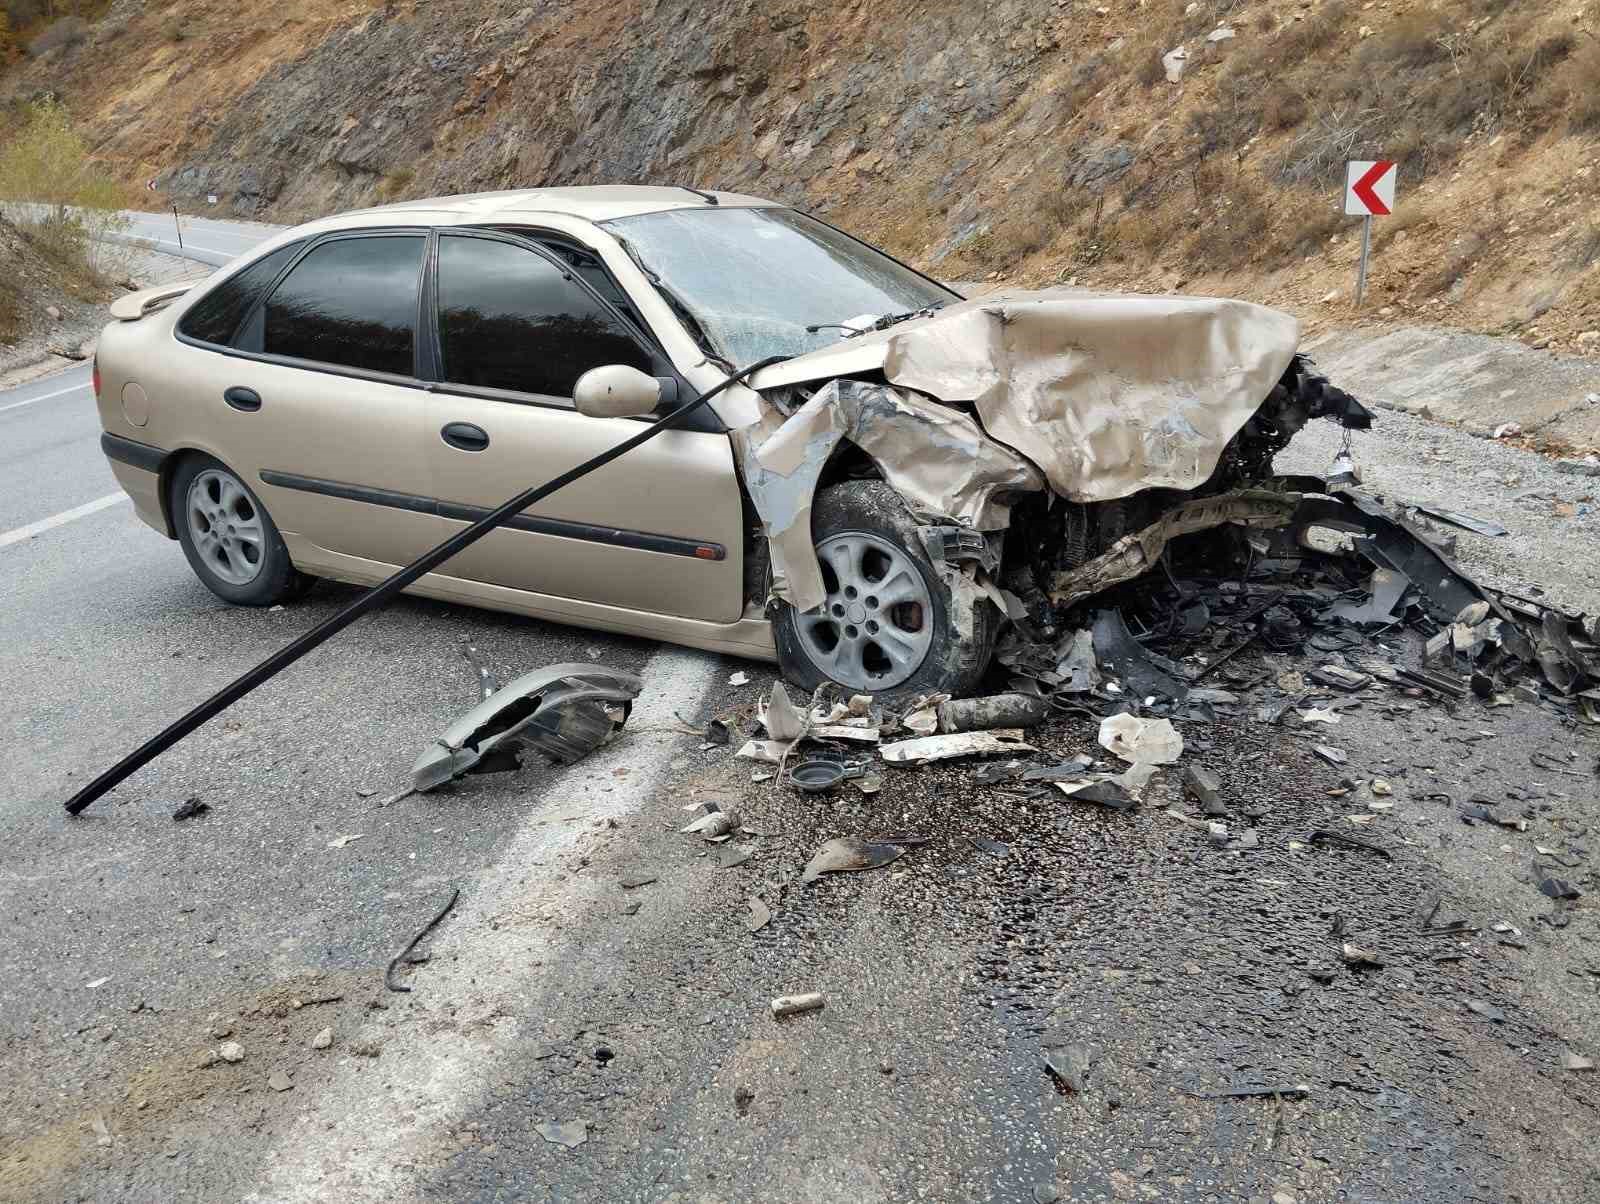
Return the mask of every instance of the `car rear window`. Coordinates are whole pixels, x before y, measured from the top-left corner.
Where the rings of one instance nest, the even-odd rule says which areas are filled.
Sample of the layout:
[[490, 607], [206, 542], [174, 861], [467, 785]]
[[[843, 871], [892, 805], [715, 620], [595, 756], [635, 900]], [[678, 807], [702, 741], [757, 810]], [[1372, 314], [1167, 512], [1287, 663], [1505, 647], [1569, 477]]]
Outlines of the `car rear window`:
[[203, 296], [179, 321], [178, 330], [186, 336], [205, 342], [224, 345], [230, 343], [246, 314], [302, 246], [302, 242], [295, 242], [275, 250], [227, 279]]
[[419, 235], [384, 235], [340, 239], [315, 247], [293, 268], [266, 301], [262, 349], [265, 353], [396, 375], [412, 376], [420, 274], [425, 239]]

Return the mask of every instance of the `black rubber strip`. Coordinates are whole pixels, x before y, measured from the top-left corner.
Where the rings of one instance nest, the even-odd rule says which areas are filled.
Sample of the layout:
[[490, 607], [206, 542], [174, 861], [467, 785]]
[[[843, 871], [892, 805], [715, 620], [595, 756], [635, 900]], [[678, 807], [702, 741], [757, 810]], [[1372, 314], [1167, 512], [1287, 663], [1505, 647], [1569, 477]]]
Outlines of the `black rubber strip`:
[[[519, 513], [500, 525], [516, 530], [717, 562], [726, 559], [726, 547], [719, 543], [597, 525], [577, 521], [534, 517]], [[262, 470], [258, 476], [268, 485], [473, 523], [490, 513], [488, 508], [449, 502], [423, 496], [315, 478], [273, 470]]]
[[101, 446], [104, 453], [109, 459], [128, 464], [147, 471], [158, 472], [169, 453], [165, 450], [112, 434], [104, 431], [101, 436]]

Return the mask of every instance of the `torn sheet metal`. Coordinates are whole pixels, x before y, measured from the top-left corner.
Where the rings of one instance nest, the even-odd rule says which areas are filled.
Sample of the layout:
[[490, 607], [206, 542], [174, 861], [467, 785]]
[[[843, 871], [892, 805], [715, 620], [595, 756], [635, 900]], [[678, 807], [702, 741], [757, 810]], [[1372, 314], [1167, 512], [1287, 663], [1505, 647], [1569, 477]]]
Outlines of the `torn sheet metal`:
[[1301, 328], [1292, 315], [1235, 300], [1169, 296], [1086, 295], [1066, 289], [1016, 292], [972, 304], [952, 306], [925, 320], [895, 328], [888, 339], [883, 369], [889, 382], [946, 400], [974, 401], [985, 431], [1043, 468], [1054, 491], [1078, 503], [1113, 500], [1150, 488], [1195, 489], [1211, 477], [1228, 442], [1254, 415], [1294, 359]]
[[1301, 500], [1299, 495], [1249, 489], [1190, 500], [1176, 505], [1155, 522], [1116, 541], [1109, 549], [1074, 569], [1055, 574], [1050, 593], [1051, 601], [1066, 606], [1120, 583], [1132, 580], [1155, 566], [1169, 541], [1177, 537], [1231, 523], [1246, 527], [1270, 529], [1284, 527], [1293, 520]]
[[1034, 752], [1038, 750], [1022, 740], [1022, 732], [1017, 729], [997, 729], [944, 735], [919, 737], [882, 745], [879, 751], [885, 761], [896, 764], [920, 764], [938, 760], [973, 755], [1012, 754], [1018, 752]]
[[412, 769], [414, 789], [424, 793], [467, 773], [500, 772], [517, 769], [523, 749], [536, 748], [561, 765], [576, 761], [619, 733], [643, 684], [640, 677], [591, 664], [568, 663], [546, 667], [521, 676], [488, 697], [459, 718], [419, 756]]
[[888, 387], [851, 380], [830, 381], [786, 421], [776, 409], [768, 407], [759, 422], [733, 431], [733, 442], [753, 502], [766, 527], [773, 571], [773, 593], [803, 612], [823, 602], [826, 592], [812, 542], [810, 514], [814, 492], [826, 462], [843, 439], [852, 442], [877, 463], [885, 478], [919, 520], [953, 522], [977, 532], [1000, 531], [1010, 524], [1007, 493], [1040, 491], [1045, 483], [1036, 469], [1020, 456], [988, 438], [973, 419], [960, 411]]
[[1100, 665], [1120, 679], [1137, 696], [1161, 695], [1182, 702], [1188, 695], [1188, 686], [1177, 676], [1177, 667], [1165, 659], [1154, 655], [1137, 642], [1129, 630], [1120, 611], [1107, 609], [1096, 614], [1092, 629], [1093, 651]]

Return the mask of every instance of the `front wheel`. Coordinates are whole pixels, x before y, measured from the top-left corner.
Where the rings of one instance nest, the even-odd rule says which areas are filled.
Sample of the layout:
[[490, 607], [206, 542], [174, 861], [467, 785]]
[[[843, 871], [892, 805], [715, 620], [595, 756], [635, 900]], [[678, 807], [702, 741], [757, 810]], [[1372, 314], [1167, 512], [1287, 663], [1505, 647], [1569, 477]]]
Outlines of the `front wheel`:
[[178, 467], [170, 483], [169, 505], [181, 545], [194, 572], [211, 591], [231, 604], [266, 607], [303, 593], [313, 580], [295, 569], [280, 534], [267, 511], [240, 478], [218, 460], [194, 454]]
[[990, 663], [1000, 618], [992, 603], [972, 589], [953, 590], [925, 553], [914, 521], [894, 489], [880, 481], [852, 481], [819, 491], [812, 507], [812, 530], [827, 595], [821, 606], [805, 614], [782, 602], [774, 621], [776, 647], [785, 678], [807, 691], [829, 681], [856, 692], [901, 697], [943, 691], [959, 697], [975, 687]]

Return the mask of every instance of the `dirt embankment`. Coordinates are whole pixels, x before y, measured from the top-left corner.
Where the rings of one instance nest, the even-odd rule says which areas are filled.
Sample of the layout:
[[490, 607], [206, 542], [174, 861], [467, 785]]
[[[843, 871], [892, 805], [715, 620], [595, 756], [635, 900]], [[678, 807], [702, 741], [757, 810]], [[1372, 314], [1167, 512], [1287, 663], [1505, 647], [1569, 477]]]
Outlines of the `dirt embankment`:
[[658, 181], [742, 189], [808, 206], [951, 277], [1235, 294], [1286, 306], [1320, 327], [1350, 322], [1358, 224], [1341, 213], [1342, 164], [1351, 157], [1399, 160], [1399, 209], [1379, 222], [1366, 317], [1507, 335], [1558, 352], [1600, 353], [1600, 11], [1547, 0], [1246, 0], [1135, 0], [906, 4], [634, 0], [594, 7], [558, 0], [461, 0], [448, 6], [411, 0], [285, 0], [268, 12], [213, 0], [117, 0], [87, 30], [0, 74], [0, 98], [60, 90], [104, 159], [132, 184], [153, 179], [180, 203], [282, 219], [383, 200], [465, 190], [581, 182]]
[[0, 218], [0, 328], [0, 372], [47, 358], [53, 353], [69, 352], [76, 356], [78, 347], [104, 320], [103, 306], [113, 290], [88, 273], [49, 254], [4, 217]]

